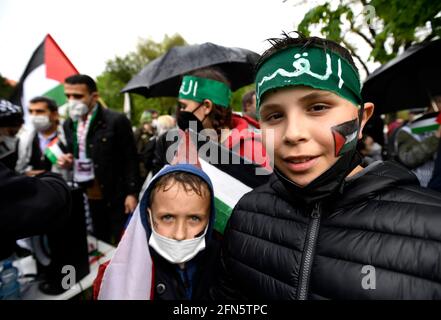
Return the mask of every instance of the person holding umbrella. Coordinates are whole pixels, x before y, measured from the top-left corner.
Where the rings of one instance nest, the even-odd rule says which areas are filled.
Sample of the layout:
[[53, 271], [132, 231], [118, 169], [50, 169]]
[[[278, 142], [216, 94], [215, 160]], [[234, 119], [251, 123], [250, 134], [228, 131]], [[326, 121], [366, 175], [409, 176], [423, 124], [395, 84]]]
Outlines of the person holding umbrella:
[[[252, 161], [263, 166], [269, 167], [269, 162], [267, 158], [265, 149], [262, 144], [260, 135], [249, 130], [247, 121], [240, 116], [233, 113], [229, 104], [231, 93], [229, 81], [220, 71], [214, 68], [203, 68], [183, 76], [179, 92], [176, 117], [178, 126], [183, 132], [192, 127], [192, 122], [196, 125], [194, 129], [199, 133], [205, 134], [220, 144], [237, 153], [242, 157]], [[154, 167], [155, 173], [164, 165], [170, 162], [166, 156], [168, 147], [170, 147], [170, 143], [165, 142], [164, 136], [158, 144], [155, 152]]]

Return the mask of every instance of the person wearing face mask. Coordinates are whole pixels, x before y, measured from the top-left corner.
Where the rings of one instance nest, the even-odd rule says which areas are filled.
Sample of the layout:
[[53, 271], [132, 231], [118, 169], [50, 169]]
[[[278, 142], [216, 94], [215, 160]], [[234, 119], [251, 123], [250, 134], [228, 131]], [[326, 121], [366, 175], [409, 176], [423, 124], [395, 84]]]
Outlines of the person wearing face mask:
[[24, 123], [23, 118], [23, 113], [21, 107], [15, 105], [4, 99], [0, 99], [0, 160], [4, 165], [10, 169], [14, 170], [17, 162], [18, 156], [18, 139], [16, 136], [22, 125]]
[[64, 154], [66, 146], [66, 141], [63, 129], [59, 122], [58, 106], [54, 100], [43, 96], [39, 96], [30, 100], [28, 108], [29, 114], [29, 120], [33, 128], [20, 136], [19, 151], [19, 157], [16, 168], [18, 172], [31, 176], [41, 173], [45, 171], [50, 171], [61, 174], [66, 181], [70, 179], [70, 174], [69, 170], [63, 169], [57, 164], [57, 159]]
[[128, 214], [133, 212], [137, 204], [137, 195], [139, 191], [139, 170], [135, 142], [130, 122], [125, 115], [105, 108], [99, 102], [99, 94], [94, 80], [90, 76], [80, 74], [71, 76], [65, 79], [64, 90], [67, 98], [70, 118], [63, 123], [66, 135], [68, 154], [60, 158], [58, 162], [63, 168], [73, 168], [74, 180], [86, 189], [92, 220], [94, 235], [99, 239], [115, 245], [119, 240]]
[[[248, 122], [238, 114], [233, 113], [230, 104], [231, 92], [228, 79], [219, 71], [214, 68], [203, 68], [195, 71], [183, 77], [179, 92], [176, 116], [178, 128], [183, 132], [190, 128], [224, 146], [243, 157], [271, 170], [266, 152], [261, 142], [261, 135], [248, 128]], [[153, 162], [153, 171], [157, 172], [164, 164], [169, 163], [171, 159], [167, 159], [167, 150], [175, 141], [166, 141], [165, 136], [161, 136], [158, 141]]]
[[210, 179], [201, 169], [189, 164], [166, 165], [150, 182], [141, 200], [126, 229], [123, 237], [110, 263], [102, 265], [94, 284], [94, 296], [99, 299], [156, 300], [202, 300], [208, 298], [208, 290], [214, 283], [218, 265], [219, 242], [211, 237], [215, 220], [215, 212], [213, 188]]

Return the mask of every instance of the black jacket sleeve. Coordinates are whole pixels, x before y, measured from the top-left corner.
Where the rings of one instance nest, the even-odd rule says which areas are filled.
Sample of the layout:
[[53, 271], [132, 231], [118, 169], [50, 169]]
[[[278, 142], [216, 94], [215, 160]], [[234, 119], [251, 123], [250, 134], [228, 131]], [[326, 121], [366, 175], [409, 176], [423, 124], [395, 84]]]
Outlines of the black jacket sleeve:
[[115, 129], [117, 137], [118, 137], [117, 142], [119, 144], [118, 148], [121, 152], [123, 158], [124, 182], [124, 188], [126, 195], [132, 194], [137, 195], [139, 191], [139, 169], [137, 153], [134, 136], [132, 131], [131, 124], [127, 117], [123, 115], [119, 115], [116, 121], [115, 125]]
[[22, 176], [7, 168], [0, 162], [0, 237], [7, 240], [24, 238], [34, 235], [46, 233], [55, 229], [64, 223], [70, 214], [71, 202], [71, 197], [69, 188], [61, 177], [52, 173], [46, 173], [33, 177]]

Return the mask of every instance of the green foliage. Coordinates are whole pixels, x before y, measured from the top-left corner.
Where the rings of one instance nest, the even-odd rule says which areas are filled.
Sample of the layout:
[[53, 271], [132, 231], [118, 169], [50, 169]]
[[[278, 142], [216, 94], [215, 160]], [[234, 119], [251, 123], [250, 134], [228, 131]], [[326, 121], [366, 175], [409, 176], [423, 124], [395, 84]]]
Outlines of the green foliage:
[[[148, 63], [175, 46], [187, 45], [186, 41], [178, 34], [172, 36], [165, 36], [162, 42], [156, 42], [150, 39], [140, 41], [135, 51], [129, 53], [123, 57], [116, 57], [112, 60], [107, 61], [105, 71], [97, 77], [97, 83], [98, 89], [103, 100], [108, 107], [123, 112], [124, 95], [119, 92], [130, 80], [136, 74]], [[132, 107], [131, 116], [133, 125], [138, 125], [142, 112], [147, 109], [155, 109], [161, 114], [175, 114], [176, 98], [151, 98], [147, 99], [139, 94], [130, 94]], [[242, 97], [244, 93], [254, 88], [254, 84], [250, 84], [233, 92], [230, 104], [235, 111], [242, 111]]]
[[244, 94], [253, 89], [255, 89], [255, 85], [254, 84], [250, 84], [239, 89], [234, 92], [233, 93], [231, 98], [230, 105], [232, 107], [233, 111], [237, 111], [242, 112], [242, 98]]
[[[306, 35], [310, 35], [312, 28], [318, 28], [322, 36], [340, 43], [347, 47], [369, 73], [365, 63], [360, 60], [355, 47], [350, 45], [347, 35], [356, 35], [365, 41], [371, 48], [370, 57], [373, 61], [384, 63], [395, 57], [401, 49], [405, 49], [415, 43], [441, 36], [441, 17], [436, 17], [441, 11], [441, 2], [429, 0], [339, 0], [337, 7], [331, 5], [331, 1], [327, 0], [325, 3], [312, 8], [298, 25], [298, 30]], [[424, 31], [422, 36], [417, 34], [416, 30]]]
[[[107, 106], [118, 111], [123, 111], [124, 96], [120, 91], [130, 80], [135, 75], [148, 63], [167, 51], [172, 47], [186, 45], [186, 41], [178, 34], [171, 36], [166, 35], [161, 43], [156, 42], [151, 39], [141, 39], [138, 44], [136, 50], [123, 57], [116, 57], [112, 60], [107, 61], [105, 71], [97, 77], [97, 85], [101, 96]], [[131, 94], [132, 113], [131, 115], [133, 124], [138, 125], [141, 114], [146, 109], [155, 109], [161, 114], [169, 114], [174, 112], [174, 107], [176, 103], [176, 99], [172, 98], [155, 98], [147, 99], [141, 96], [135, 94]]]
[[1, 73], [0, 76], [0, 98], [7, 99], [9, 99], [11, 94], [12, 94], [13, 88], [13, 87], [9, 85], [6, 81], [6, 78], [2, 77]]

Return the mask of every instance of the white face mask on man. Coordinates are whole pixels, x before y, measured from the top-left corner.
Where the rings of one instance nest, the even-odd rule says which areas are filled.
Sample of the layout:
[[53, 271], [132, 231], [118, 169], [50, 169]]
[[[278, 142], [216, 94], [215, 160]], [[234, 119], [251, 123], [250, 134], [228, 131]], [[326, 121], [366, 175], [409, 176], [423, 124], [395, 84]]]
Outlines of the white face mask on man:
[[205, 249], [206, 245], [205, 240], [205, 236], [207, 232], [208, 228], [208, 223], [202, 235], [198, 237], [192, 239], [180, 240], [180, 241], [165, 237], [157, 233], [154, 229], [152, 221], [152, 215], [150, 212], [149, 216], [152, 232], [149, 241], [149, 245], [159, 254], [165, 259], [170, 262], [174, 264], [178, 264], [187, 262], [193, 258], [201, 251]]
[[48, 115], [30, 115], [29, 117], [30, 121], [34, 127], [37, 131], [44, 131], [50, 128], [51, 127], [51, 123]]
[[68, 106], [69, 114], [72, 119], [72, 120], [77, 121], [83, 116], [87, 114], [89, 110], [88, 106], [83, 102], [80, 100], [71, 100], [68, 102]]

